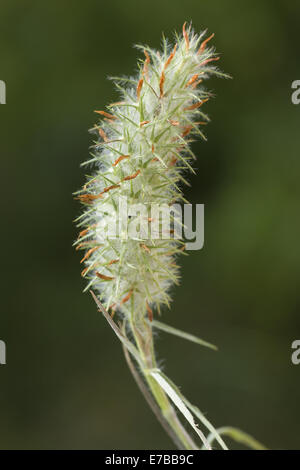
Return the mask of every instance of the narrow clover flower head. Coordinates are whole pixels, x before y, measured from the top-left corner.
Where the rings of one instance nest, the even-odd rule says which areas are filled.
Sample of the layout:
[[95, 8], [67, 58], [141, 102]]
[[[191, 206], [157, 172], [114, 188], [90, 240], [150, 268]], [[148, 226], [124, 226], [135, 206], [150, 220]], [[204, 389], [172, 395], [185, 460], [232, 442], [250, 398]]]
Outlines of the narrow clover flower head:
[[[163, 39], [163, 49], [159, 52], [148, 47], [138, 46], [144, 57], [140, 60], [138, 76], [130, 79], [114, 79], [121, 96], [120, 101], [109, 106], [104, 110], [95, 111], [101, 120], [92, 128], [97, 137], [91, 159], [85, 165], [93, 163], [96, 170], [76, 196], [84, 206], [84, 213], [77, 219], [80, 227], [79, 236], [75, 243], [77, 249], [85, 251], [80, 262], [84, 265], [82, 276], [88, 280], [86, 289], [91, 288], [98, 293], [104, 305], [112, 314], [116, 311], [138, 322], [147, 316], [152, 320], [154, 310], [170, 302], [169, 289], [172, 284], [178, 282], [179, 275], [175, 257], [185, 249], [183, 241], [174, 237], [154, 236], [155, 218], [142, 211], [136, 212], [137, 205], [147, 206], [162, 205], [167, 208], [176, 202], [184, 201], [180, 186], [184, 182], [183, 173], [187, 170], [193, 171], [192, 164], [194, 157], [190, 147], [193, 137], [197, 135], [203, 138], [202, 128], [209, 120], [203, 109], [210, 96], [202, 84], [212, 74], [222, 75], [214, 65], [219, 58], [209, 43], [213, 36], [205, 37], [205, 32], [199, 35], [184, 24], [182, 33], [171, 46]], [[130, 236], [122, 230], [120, 216], [124, 218], [136, 236]], [[159, 228], [163, 227], [163, 218], [167, 216], [163, 209], [159, 215]], [[143, 228], [135, 232], [137, 226]]]

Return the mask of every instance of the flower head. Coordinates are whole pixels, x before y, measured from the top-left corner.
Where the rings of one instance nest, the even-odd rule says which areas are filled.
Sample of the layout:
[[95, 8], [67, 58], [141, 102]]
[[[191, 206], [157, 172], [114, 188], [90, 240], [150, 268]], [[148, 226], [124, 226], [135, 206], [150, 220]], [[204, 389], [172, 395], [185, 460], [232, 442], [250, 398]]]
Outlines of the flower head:
[[[203, 87], [203, 81], [213, 74], [220, 74], [215, 65], [218, 58], [209, 42], [213, 35], [204, 39], [205, 32], [199, 35], [184, 23], [182, 35], [176, 37], [176, 44], [170, 47], [165, 39], [162, 52], [138, 45], [144, 56], [139, 65], [140, 70], [138, 76], [131, 79], [116, 79], [116, 85], [121, 94], [121, 100], [107, 107], [105, 111], [96, 111], [101, 120], [92, 128], [97, 137], [92, 158], [87, 163], [95, 163], [95, 172], [77, 194], [77, 198], [84, 204], [84, 211], [78, 220], [81, 230], [75, 247], [84, 251], [82, 276], [88, 280], [87, 288], [91, 287], [98, 292], [107, 309], [140, 319], [147, 315], [152, 319], [154, 305], [158, 310], [162, 304], [169, 304], [170, 299], [168, 291], [171, 284], [178, 281], [178, 268], [173, 257], [183, 249], [182, 241], [172, 237], [159, 239], [153, 235], [151, 228], [155, 221], [143, 211], [139, 213], [133, 210], [138, 205], [149, 207], [154, 204], [164, 204], [168, 206], [183, 199], [179, 185], [183, 180], [182, 172], [187, 169], [191, 170], [194, 156], [190, 148], [192, 137], [197, 135], [204, 137], [201, 128], [209, 121], [202, 108], [211, 95]], [[137, 236], [126, 237], [120, 228], [120, 201], [126, 201], [126, 218], [130, 227], [142, 226], [146, 229]], [[117, 236], [112, 237], [112, 228], [118, 226]]]

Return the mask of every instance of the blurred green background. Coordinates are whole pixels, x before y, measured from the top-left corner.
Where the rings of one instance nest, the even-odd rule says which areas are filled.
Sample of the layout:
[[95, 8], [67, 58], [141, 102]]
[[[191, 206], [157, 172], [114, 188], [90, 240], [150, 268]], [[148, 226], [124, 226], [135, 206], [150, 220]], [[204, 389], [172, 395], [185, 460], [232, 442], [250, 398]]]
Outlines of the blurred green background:
[[206, 29], [217, 34], [213, 42], [221, 53], [220, 67], [233, 76], [233, 80], [212, 79], [208, 85], [217, 95], [205, 108], [213, 122], [206, 128], [208, 141], [195, 143], [193, 149], [198, 156], [198, 174], [190, 178], [193, 187], [185, 192], [189, 201], [205, 204], [205, 248], [182, 259], [182, 284], [173, 291], [174, 300], [171, 311], [164, 311], [163, 320], [215, 343], [220, 347], [217, 353], [161, 333], [157, 338], [157, 345], [164, 369], [191, 401], [199, 406], [216, 426], [232, 424], [247, 431], [271, 448], [300, 448], [299, 423], [300, 366], [291, 364], [291, 342], [300, 337], [300, 308], [299, 137], [300, 107], [291, 103], [291, 82], [300, 78], [299, 24], [300, 3], [265, 0], [228, 1], [176, 0], [143, 2], [135, 0], [95, 1], [31, 1], [1, 0], [0, 77], [7, 85], [7, 104], [0, 106], [0, 142], [2, 171], [1, 224], [2, 248], [0, 338], [7, 343], [7, 365], [0, 367], [0, 448], [5, 449], [127, 449], [173, 449], [172, 444], [146, 405], [126, 367], [119, 342], [97, 310], [90, 296], [82, 293], [84, 282], [80, 276], [79, 255], [71, 246], [77, 231], [72, 221], [81, 209], [71, 195], [84, 182], [84, 172], [78, 165], [87, 158], [92, 138], [87, 132], [95, 120], [94, 111], [119, 98], [107, 76], [129, 74], [136, 71], [137, 52], [131, 46], [139, 41], [159, 48], [162, 31], [169, 37], [191, 19], [196, 30]]

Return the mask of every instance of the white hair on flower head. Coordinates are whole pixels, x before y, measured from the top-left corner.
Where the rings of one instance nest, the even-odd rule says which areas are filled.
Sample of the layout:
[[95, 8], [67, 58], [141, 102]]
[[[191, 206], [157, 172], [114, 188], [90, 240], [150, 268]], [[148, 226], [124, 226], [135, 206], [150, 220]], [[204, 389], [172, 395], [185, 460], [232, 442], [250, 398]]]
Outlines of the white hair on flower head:
[[[81, 275], [89, 281], [86, 289], [91, 288], [100, 294], [100, 298], [107, 309], [116, 310], [126, 315], [134, 314], [142, 319], [147, 314], [152, 319], [152, 310], [170, 302], [169, 287], [179, 279], [178, 267], [175, 262], [175, 255], [184, 249], [183, 241], [172, 237], [168, 239], [151, 238], [151, 217], [146, 221], [150, 227], [147, 236], [137, 239], [123, 236], [111, 237], [111, 228], [117, 225], [118, 210], [120, 198], [126, 198], [128, 211], [139, 203], [148, 206], [162, 204], [170, 205], [175, 202], [184, 200], [179, 186], [184, 180], [182, 173], [187, 170], [192, 170], [193, 154], [189, 146], [193, 136], [205, 137], [201, 129], [209, 120], [202, 106], [210, 97], [202, 82], [212, 74], [221, 74], [214, 64], [219, 58], [208, 42], [213, 35], [203, 41], [203, 33], [199, 35], [190, 28], [186, 30], [184, 24], [182, 36], [176, 36], [175, 46], [169, 46], [164, 38], [161, 52], [142, 46], [136, 46], [144, 52], [144, 58], [139, 61], [139, 76], [129, 79], [115, 79], [116, 85], [121, 94], [120, 102], [112, 104], [104, 111], [96, 111], [102, 120], [92, 128], [98, 137], [93, 150], [92, 159], [86, 163], [94, 163], [95, 171], [79, 193], [78, 198], [85, 206], [85, 210], [78, 220], [82, 229], [76, 242], [77, 248], [86, 251], [82, 261], [86, 265]], [[144, 221], [136, 215], [128, 219], [128, 225]]]

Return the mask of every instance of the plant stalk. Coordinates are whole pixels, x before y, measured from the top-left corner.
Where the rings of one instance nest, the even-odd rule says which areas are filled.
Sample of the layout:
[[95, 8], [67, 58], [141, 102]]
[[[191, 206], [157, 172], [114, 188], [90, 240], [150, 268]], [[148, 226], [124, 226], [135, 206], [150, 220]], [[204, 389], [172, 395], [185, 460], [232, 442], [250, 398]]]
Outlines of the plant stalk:
[[145, 320], [140, 330], [133, 322], [130, 322], [130, 327], [132, 332], [143, 363], [145, 368], [141, 371], [145, 380], [149, 387], [163, 417], [170, 427], [177, 438], [176, 440], [181, 443], [182, 449], [191, 450], [197, 450], [199, 449], [180, 421], [173, 407], [164, 391], [152, 376], [148, 374], [148, 370], [156, 369], [157, 365], [155, 356], [153, 340], [152, 328]]

